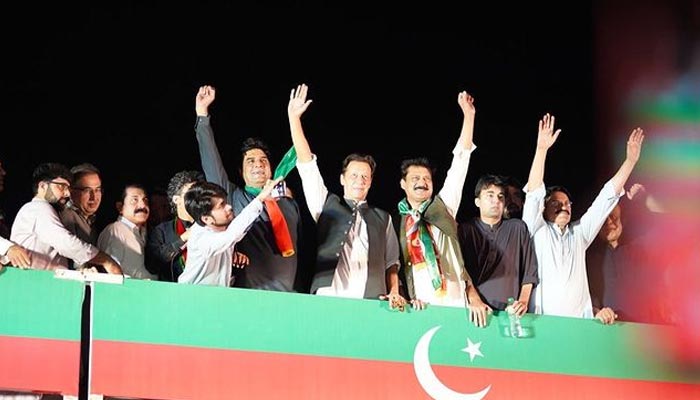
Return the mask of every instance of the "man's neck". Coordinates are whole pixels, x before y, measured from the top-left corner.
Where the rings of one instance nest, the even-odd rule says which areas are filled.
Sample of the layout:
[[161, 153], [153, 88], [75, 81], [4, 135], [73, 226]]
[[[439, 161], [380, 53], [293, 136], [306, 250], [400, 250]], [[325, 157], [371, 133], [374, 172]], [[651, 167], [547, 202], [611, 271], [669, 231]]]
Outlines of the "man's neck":
[[499, 224], [502, 219], [503, 218], [496, 217], [480, 216], [480, 220], [484, 223], [490, 226], [493, 226]]
[[419, 209], [423, 203], [430, 199], [422, 200], [423, 201], [407, 199], [412, 209]]
[[210, 224], [206, 226], [211, 230], [215, 232], [221, 232], [226, 230], [227, 228], [227, 226], [223, 226]]
[[95, 213], [89, 214], [77, 207], [74, 208], [77, 213], [85, 219], [89, 221], [93, 220], [95, 217]]

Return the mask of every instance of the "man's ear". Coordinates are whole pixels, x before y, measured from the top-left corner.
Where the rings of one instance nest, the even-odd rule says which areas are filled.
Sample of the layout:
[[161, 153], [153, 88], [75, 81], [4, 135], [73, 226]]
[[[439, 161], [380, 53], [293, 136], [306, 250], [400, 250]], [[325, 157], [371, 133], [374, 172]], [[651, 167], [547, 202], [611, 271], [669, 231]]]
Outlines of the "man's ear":
[[342, 186], [345, 186], [345, 179], [343, 174], [340, 174], [339, 179], [340, 177], [340, 182]]
[[45, 193], [49, 184], [47, 182], [41, 181], [43, 182], [39, 182], [37, 186], [37, 193], [43, 192]]
[[200, 220], [205, 226], [208, 225], [213, 222], [213, 217], [209, 215], [202, 215], [200, 218]]
[[400, 180], [400, 185], [401, 189], [406, 190], [406, 181], [403, 179]]
[[123, 203], [122, 201], [118, 201], [115, 203], [115, 207], [119, 215], [121, 215], [123, 207]]
[[480, 208], [480, 198], [476, 197], [475, 199], [474, 197], [474, 202], [477, 208]]

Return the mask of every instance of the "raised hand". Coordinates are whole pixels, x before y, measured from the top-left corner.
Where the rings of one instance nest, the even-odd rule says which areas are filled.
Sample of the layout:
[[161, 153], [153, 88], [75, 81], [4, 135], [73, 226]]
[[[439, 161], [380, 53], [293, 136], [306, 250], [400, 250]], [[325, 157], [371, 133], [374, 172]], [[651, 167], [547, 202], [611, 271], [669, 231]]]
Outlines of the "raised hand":
[[616, 173], [611, 179], [614, 189], [616, 193], [624, 193], [624, 186], [627, 181], [640, 157], [642, 144], [644, 139], [643, 130], [638, 127], [632, 131], [628, 139], [626, 149], [626, 158]]
[[458, 94], [458, 103], [463, 112], [464, 116], [460, 135], [458, 142], [463, 148], [468, 150], [472, 149], [473, 145], [474, 120], [475, 116], [474, 98], [465, 91], [463, 91]]
[[208, 108], [215, 98], [215, 94], [216, 90], [213, 86], [206, 85], [200, 87], [196, 96], [195, 103], [196, 114], [199, 116], [208, 116]]
[[301, 116], [306, 110], [312, 101], [313, 100], [306, 100], [308, 91], [308, 85], [302, 84], [297, 86], [297, 88], [291, 90], [290, 97], [288, 105], [288, 116], [291, 118], [300, 118]]
[[463, 91], [458, 94], [458, 103], [463, 112], [466, 117], [473, 119], [475, 115], [474, 98], [465, 91]]
[[561, 129], [554, 130], [555, 121], [555, 117], [547, 113], [539, 122], [539, 126], [537, 142], [537, 148], [545, 150], [549, 149], [556, 141], [561, 131]]
[[633, 200], [637, 195], [642, 194], [646, 192], [646, 190], [645, 186], [639, 183], [634, 183], [626, 193], [627, 197], [629, 200]]
[[637, 126], [631, 133], [627, 142], [626, 153], [627, 151], [627, 160], [635, 163], [639, 160], [641, 152], [642, 145], [644, 138], [643, 130]]

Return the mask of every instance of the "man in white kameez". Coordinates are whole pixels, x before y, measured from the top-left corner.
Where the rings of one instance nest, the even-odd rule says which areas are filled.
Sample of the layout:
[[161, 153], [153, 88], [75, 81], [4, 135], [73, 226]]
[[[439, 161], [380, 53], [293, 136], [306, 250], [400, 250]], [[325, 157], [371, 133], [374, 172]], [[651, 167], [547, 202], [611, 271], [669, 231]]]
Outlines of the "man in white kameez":
[[626, 158], [617, 172], [604, 186], [592, 204], [579, 220], [571, 222], [571, 198], [565, 188], [558, 186], [546, 189], [543, 181], [546, 156], [549, 149], [556, 141], [561, 130], [554, 131], [555, 117], [547, 114], [539, 122], [539, 128], [536, 150], [525, 190], [526, 196], [523, 213], [523, 219], [533, 237], [538, 263], [538, 275], [540, 283], [534, 290], [534, 301], [530, 301], [530, 311], [540, 314], [585, 318], [597, 318], [605, 324], [612, 324], [616, 318], [614, 311], [607, 307], [600, 310], [594, 316], [588, 283], [585, 260], [586, 250], [596, 237], [607, 217], [625, 191], [624, 186], [639, 159], [644, 136], [642, 129], [637, 128], [632, 131], [627, 142], [626, 151]]

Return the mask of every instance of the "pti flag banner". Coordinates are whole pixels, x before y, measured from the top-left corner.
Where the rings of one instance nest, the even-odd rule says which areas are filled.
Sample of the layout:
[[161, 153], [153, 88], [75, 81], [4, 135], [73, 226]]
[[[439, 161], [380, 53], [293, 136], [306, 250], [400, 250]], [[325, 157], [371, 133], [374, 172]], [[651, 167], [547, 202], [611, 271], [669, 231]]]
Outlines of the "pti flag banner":
[[9, 267], [0, 269], [0, 390], [33, 391], [45, 393], [60, 393], [72, 395], [78, 395], [81, 329], [81, 309], [85, 290], [83, 282], [55, 279], [53, 271], [25, 270]]
[[93, 294], [92, 393], [114, 396], [166, 399], [436, 399], [679, 399], [700, 398], [700, 385], [693, 375], [681, 373], [658, 352], [658, 342], [671, 327], [619, 322], [607, 327], [596, 320], [527, 315], [522, 320], [525, 338], [510, 338], [504, 313], [491, 314], [487, 328], [477, 328], [469, 322], [466, 309], [433, 306], [421, 311], [393, 311], [383, 301], [334, 298], [302, 294], [128, 280], [121, 285], [95, 283]]

